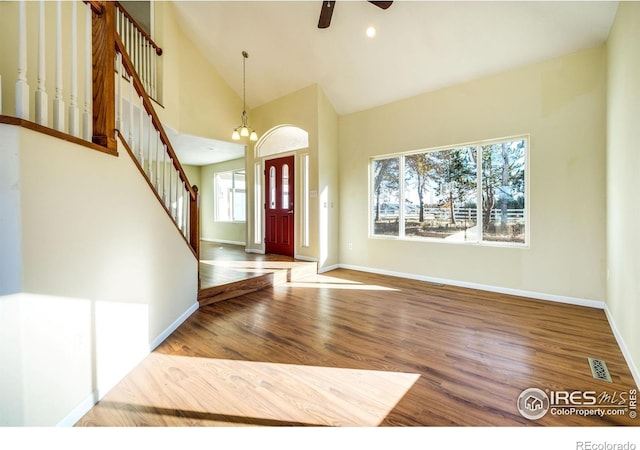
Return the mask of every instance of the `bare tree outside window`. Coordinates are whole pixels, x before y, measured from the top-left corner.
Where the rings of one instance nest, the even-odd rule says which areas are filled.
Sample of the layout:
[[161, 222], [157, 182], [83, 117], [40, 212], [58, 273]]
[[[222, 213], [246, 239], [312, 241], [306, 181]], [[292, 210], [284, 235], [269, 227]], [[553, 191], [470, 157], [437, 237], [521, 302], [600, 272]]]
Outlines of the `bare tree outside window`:
[[438, 239], [455, 242], [498, 242], [508, 244], [524, 244], [526, 240], [525, 188], [526, 142], [525, 138], [486, 144], [468, 145], [441, 150], [417, 152], [372, 160], [372, 179], [373, 235], [418, 239]]

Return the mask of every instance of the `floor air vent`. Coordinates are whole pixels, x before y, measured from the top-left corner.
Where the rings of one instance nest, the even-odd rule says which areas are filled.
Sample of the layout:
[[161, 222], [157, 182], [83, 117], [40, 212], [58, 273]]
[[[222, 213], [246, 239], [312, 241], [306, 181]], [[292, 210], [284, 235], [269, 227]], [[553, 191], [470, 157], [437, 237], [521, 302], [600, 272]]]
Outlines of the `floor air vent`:
[[611, 376], [607, 367], [605, 361], [597, 359], [592, 358], [588, 358], [589, 363], [593, 377], [596, 379], [604, 381], [612, 382]]

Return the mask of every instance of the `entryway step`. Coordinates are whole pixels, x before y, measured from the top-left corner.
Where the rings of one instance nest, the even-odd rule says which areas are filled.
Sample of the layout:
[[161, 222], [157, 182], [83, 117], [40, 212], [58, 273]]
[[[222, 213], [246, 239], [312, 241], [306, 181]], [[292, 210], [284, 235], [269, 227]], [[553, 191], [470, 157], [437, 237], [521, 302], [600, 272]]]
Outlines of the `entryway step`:
[[241, 280], [225, 283], [217, 286], [213, 286], [200, 289], [198, 299], [200, 307], [221, 301], [233, 298], [263, 289], [279, 285], [298, 280], [312, 274], [317, 274], [318, 267], [316, 262], [293, 261], [266, 261], [259, 267], [252, 267], [252, 274]]

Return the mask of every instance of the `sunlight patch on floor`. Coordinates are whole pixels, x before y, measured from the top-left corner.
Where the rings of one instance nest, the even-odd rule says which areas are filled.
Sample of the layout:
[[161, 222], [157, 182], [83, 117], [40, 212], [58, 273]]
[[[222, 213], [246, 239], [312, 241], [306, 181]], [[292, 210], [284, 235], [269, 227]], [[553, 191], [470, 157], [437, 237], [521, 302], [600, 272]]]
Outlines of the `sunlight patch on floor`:
[[[167, 393], [160, 398], [153, 394], [153, 383], [137, 383], [135, 394], [127, 389], [114, 391], [103, 400], [103, 405], [121, 408], [125, 405], [136, 406], [143, 405], [150, 413], [188, 417], [193, 417], [219, 425], [227, 421], [234, 424], [259, 425], [294, 424], [316, 426], [378, 426], [417, 380], [419, 374], [259, 362], [168, 355], [152, 353], [136, 371], [160, 371], [165, 374], [166, 385], [162, 389]], [[145, 399], [155, 399], [152, 405], [145, 403]]]

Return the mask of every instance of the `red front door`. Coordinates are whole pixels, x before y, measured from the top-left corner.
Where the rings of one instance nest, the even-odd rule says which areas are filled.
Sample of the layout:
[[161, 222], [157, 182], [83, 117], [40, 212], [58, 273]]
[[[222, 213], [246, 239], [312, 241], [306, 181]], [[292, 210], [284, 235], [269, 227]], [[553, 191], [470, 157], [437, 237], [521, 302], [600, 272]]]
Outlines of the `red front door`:
[[266, 191], [265, 214], [265, 249], [266, 253], [294, 256], [294, 155], [265, 161], [265, 183]]

